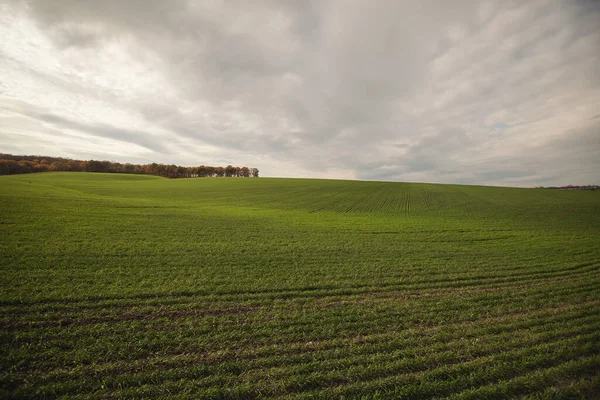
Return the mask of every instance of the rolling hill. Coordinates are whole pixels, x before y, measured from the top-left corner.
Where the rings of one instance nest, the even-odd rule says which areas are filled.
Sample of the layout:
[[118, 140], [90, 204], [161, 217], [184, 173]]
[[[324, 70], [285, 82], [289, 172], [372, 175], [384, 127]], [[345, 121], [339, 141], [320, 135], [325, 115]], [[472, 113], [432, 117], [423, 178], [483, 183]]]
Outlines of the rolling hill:
[[565, 191], [474, 186], [297, 179], [167, 179], [137, 174], [49, 173], [0, 176], [0, 267], [2, 272], [0, 304], [1, 356], [0, 397], [7, 398], [292, 398], [528, 398], [592, 397], [600, 388], [600, 191]]

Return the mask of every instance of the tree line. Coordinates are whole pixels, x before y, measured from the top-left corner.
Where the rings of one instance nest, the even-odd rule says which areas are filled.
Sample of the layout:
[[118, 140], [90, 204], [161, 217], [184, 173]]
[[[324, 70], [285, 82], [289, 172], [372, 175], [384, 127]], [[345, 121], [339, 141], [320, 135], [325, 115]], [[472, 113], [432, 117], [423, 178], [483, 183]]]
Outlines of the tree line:
[[545, 189], [568, 190], [596, 190], [600, 189], [600, 185], [569, 185], [565, 186], [551, 186], [549, 187], [539, 186], [536, 188]]
[[61, 157], [23, 156], [0, 153], [0, 175], [20, 174], [38, 172], [59, 171], [101, 172], [112, 173], [143, 174], [159, 176], [170, 178], [213, 177], [259, 177], [259, 172], [258, 168], [240, 167], [229, 165], [225, 167], [216, 167], [203, 165], [192, 167], [156, 163], [146, 164], [121, 163], [108, 161], [86, 160], [75, 160]]

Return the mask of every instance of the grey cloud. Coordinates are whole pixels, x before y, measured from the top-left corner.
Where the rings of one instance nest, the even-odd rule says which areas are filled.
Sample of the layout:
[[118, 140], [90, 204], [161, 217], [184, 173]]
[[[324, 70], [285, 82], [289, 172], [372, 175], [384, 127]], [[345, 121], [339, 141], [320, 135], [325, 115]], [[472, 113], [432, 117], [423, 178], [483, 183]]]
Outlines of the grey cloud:
[[145, 133], [122, 128], [115, 127], [107, 124], [89, 123], [84, 123], [76, 121], [53, 114], [47, 113], [42, 113], [36, 114], [32, 113], [30, 116], [40, 121], [50, 123], [57, 126], [58, 128], [62, 127], [84, 132], [99, 137], [112, 139], [137, 145], [159, 153], [165, 152], [165, 148], [161, 145], [153, 141], [147, 139]]
[[[586, 136], [585, 160], [600, 156], [598, 143], [582, 132], [597, 110], [581, 111], [600, 100], [600, 28], [600, 7], [595, 1], [490, 1], [488, 5], [473, 1], [436, 2], [385, 1], [370, 3], [359, 1], [307, 1], [209, 2], [145, 0], [66, 0], [60, 1], [31, 0], [22, 15], [35, 22], [61, 56], [108, 47], [122, 48], [158, 72], [174, 93], [168, 97], [122, 99], [118, 88], [100, 97], [62, 76], [38, 77], [60, 81], [60, 89], [74, 96], [114, 102], [126, 112], [166, 132], [164, 140], [107, 120], [102, 124], [91, 124], [84, 119], [59, 117], [65, 110], [48, 113], [38, 110], [37, 119], [94, 135], [136, 144], [178, 161], [179, 154], [193, 146], [211, 145], [218, 160], [241, 155], [268, 164], [258, 166], [265, 175], [281, 173], [279, 168], [269, 169], [269, 162], [295, 167], [317, 177], [330, 170], [342, 170], [360, 179], [404, 180], [412, 177], [433, 181], [480, 183], [575, 179], [585, 170], [586, 177], [597, 178], [588, 164], [560, 155], [560, 149], [576, 148]], [[543, 129], [575, 129], [562, 139], [573, 143], [547, 144], [546, 155], [532, 156], [528, 153], [561, 131], [543, 133]], [[562, 172], [551, 169], [550, 153], [572, 165]], [[581, 117], [569, 119], [567, 109], [578, 109]], [[532, 146], [523, 139], [530, 136]]]
[[79, 25], [67, 25], [56, 29], [53, 35], [56, 42], [61, 48], [76, 47], [94, 47], [99, 45], [102, 38], [101, 33], [92, 29], [86, 29], [86, 27]]
[[[600, 159], [598, 155], [600, 147], [600, 123], [594, 122], [582, 128], [567, 131], [541, 145], [533, 145], [516, 150], [513, 155], [502, 157], [493, 157], [485, 161], [473, 162], [469, 160], [452, 160], [452, 155], [459, 153], [463, 146], [467, 146], [468, 140], [462, 140], [463, 133], [455, 132], [445, 137], [428, 137], [418, 144], [410, 147], [406, 155], [386, 162], [361, 165], [360, 179], [401, 180], [403, 176], [429, 171], [438, 167], [438, 181], [472, 184], [481, 183], [508, 185], [512, 183], [518, 185], [533, 184], [538, 185], [561, 184], [583, 184], [597, 181], [600, 168]], [[477, 148], [478, 142], [470, 141]]]

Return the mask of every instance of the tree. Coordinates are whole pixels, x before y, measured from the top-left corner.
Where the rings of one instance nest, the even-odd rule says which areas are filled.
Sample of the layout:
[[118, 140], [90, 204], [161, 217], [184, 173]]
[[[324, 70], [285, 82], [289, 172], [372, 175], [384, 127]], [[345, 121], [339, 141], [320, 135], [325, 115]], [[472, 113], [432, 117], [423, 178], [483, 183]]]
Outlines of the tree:
[[232, 165], [228, 165], [225, 169], [225, 176], [227, 177], [231, 177], [235, 176], [236, 169]]
[[105, 172], [106, 170], [106, 164], [101, 161], [91, 160], [86, 163], [86, 165], [84, 171], [89, 172]]
[[136, 172], [135, 169], [136, 166], [130, 163], [127, 163], [123, 165], [123, 172], [126, 173], [132, 174]]
[[259, 170], [257, 168], [252, 168], [251, 170], [253, 178], [254, 177], [259, 177]]
[[62, 162], [58, 161], [54, 161], [50, 166], [50, 170], [55, 171], [65, 171], [66, 169], [66, 165]]

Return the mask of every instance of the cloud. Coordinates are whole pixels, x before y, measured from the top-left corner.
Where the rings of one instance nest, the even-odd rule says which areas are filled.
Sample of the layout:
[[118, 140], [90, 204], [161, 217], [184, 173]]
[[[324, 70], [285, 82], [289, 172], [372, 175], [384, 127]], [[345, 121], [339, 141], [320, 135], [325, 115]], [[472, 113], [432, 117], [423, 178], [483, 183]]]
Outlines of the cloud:
[[[10, 126], [0, 132], [0, 145], [53, 155], [90, 153], [85, 141], [93, 140], [103, 158], [128, 161], [127, 157], [152, 161], [185, 164], [246, 164], [260, 168], [262, 176], [300, 176], [434, 182], [521, 185], [598, 182], [600, 175], [600, 135], [597, 116], [600, 103], [600, 6], [594, 1], [470, 1], [436, 2], [383, 1], [369, 4], [361, 1], [251, 2], [130, 0], [49, 1], [33, 0], [0, 4], [0, 116], [7, 115]], [[77, 136], [69, 146], [65, 134]], [[32, 135], [45, 139], [32, 144]]]
[[137, 145], [146, 149], [160, 153], [166, 150], [161, 145], [145, 138], [144, 132], [138, 132], [112, 126], [105, 124], [87, 124], [75, 121], [49, 113], [41, 113], [33, 116], [38, 120], [49, 123], [56, 126], [68, 128], [68, 129], [90, 134], [99, 137], [112, 139]]

